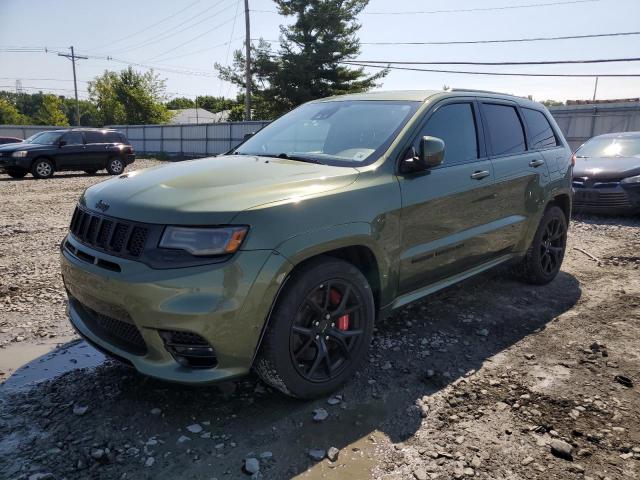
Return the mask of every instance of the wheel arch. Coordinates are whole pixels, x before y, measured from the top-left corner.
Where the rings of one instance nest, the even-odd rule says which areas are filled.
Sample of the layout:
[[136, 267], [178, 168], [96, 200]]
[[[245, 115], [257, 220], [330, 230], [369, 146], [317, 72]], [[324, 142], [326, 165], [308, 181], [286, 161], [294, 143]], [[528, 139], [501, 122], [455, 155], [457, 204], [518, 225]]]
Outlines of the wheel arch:
[[553, 206], [558, 206], [564, 213], [568, 224], [571, 216], [571, 196], [567, 193], [562, 193], [553, 197], [547, 205], [547, 209]]
[[51, 162], [55, 170], [56, 168], [57, 170], [57, 164], [55, 160], [52, 156], [45, 154], [42, 154], [35, 156], [31, 161], [28, 168], [31, 169], [35, 163], [39, 160], [45, 159]]

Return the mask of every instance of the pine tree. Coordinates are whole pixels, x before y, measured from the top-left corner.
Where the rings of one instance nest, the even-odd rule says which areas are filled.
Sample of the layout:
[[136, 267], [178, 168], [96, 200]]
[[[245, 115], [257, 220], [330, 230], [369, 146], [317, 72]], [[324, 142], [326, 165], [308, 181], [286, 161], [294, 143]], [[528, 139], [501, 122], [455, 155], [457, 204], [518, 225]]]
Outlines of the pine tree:
[[[254, 104], [260, 105], [263, 115], [253, 115], [257, 118], [264, 118], [267, 113], [273, 118], [307, 101], [329, 96], [366, 91], [376, 86], [378, 80], [386, 75], [387, 70], [368, 76], [363, 69], [346, 66], [342, 62], [355, 59], [360, 52], [360, 44], [356, 34], [361, 26], [357, 21], [357, 16], [366, 6], [369, 0], [274, 0], [281, 15], [296, 17], [291, 26], [281, 26], [280, 47], [277, 53], [273, 55], [269, 43], [262, 41], [252, 49], [252, 70], [254, 90]], [[229, 67], [216, 66], [222, 79], [244, 88], [244, 57], [241, 51], [235, 51], [233, 66]]]

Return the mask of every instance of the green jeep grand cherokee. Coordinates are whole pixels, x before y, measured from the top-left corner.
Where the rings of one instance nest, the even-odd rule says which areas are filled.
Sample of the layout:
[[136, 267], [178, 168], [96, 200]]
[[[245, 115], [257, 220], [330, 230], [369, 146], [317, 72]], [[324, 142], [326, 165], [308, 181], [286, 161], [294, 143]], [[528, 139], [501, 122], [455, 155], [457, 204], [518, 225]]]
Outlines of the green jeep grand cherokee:
[[79, 201], [62, 248], [62, 271], [69, 298], [69, 318], [79, 333], [98, 348], [130, 364], [144, 374], [176, 382], [203, 384], [245, 375], [253, 368], [266, 383], [292, 396], [309, 398], [327, 394], [347, 380], [366, 357], [376, 319], [410, 302], [500, 264], [513, 262], [525, 280], [540, 285], [551, 281], [559, 271], [563, 258], [571, 206], [571, 150], [544, 106], [521, 98], [476, 91], [405, 91], [341, 96], [310, 102], [281, 117], [224, 156], [190, 161], [125, 174], [88, 188]]

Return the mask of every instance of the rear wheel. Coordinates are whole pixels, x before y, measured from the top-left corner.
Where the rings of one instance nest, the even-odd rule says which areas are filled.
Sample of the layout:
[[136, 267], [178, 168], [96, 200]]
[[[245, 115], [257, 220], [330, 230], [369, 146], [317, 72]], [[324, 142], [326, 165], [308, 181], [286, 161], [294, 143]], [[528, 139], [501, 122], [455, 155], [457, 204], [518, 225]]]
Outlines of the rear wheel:
[[111, 157], [107, 162], [106, 169], [110, 175], [118, 175], [124, 172], [125, 166], [124, 162], [120, 158], [116, 157]]
[[53, 163], [47, 159], [36, 159], [32, 166], [32, 175], [37, 178], [42, 179], [49, 178], [53, 175], [54, 171]]
[[560, 270], [566, 249], [567, 233], [567, 220], [562, 209], [556, 206], [552, 206], [546, 210], [536, 232], [532, 243], [518, 269], [521, 277], [529, 283], [541, 285], [551, 282], [556, 276]]
[[11, 170], [6, 173], [11, 177], [15, 179], [20, 179], [25, 177], [28, 171], [24, 170]]
[[300, 398], [313, 398], [326, 395], [342, 385], [358, 368], [366, 356], [372, 336], [375, 313], [373, 297], [370, 287], [362, 273], [350, 263], [329, 257], [321, 257], [308, 263], [292, 274], [274, 309], [257, 358], [255, 368], [260, 377], [268, 384], [288, 395]]

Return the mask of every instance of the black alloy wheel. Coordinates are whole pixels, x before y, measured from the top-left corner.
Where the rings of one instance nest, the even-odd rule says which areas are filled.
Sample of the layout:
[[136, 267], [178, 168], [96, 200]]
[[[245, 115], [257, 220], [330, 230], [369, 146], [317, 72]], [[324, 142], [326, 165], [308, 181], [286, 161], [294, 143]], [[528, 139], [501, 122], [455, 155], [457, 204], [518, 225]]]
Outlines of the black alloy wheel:
[[353, 294], [354, 286], [346, 279], [332, 279], [316, 286], [307, 295], [299, 309], [291, 329], [289, 351], [297, 371], [305, 379], [312, 382], [326, 382], [339, 376], [350, 361], [353, 353], [365, 331], [361, 327], [364, 307], [355, 294]]

